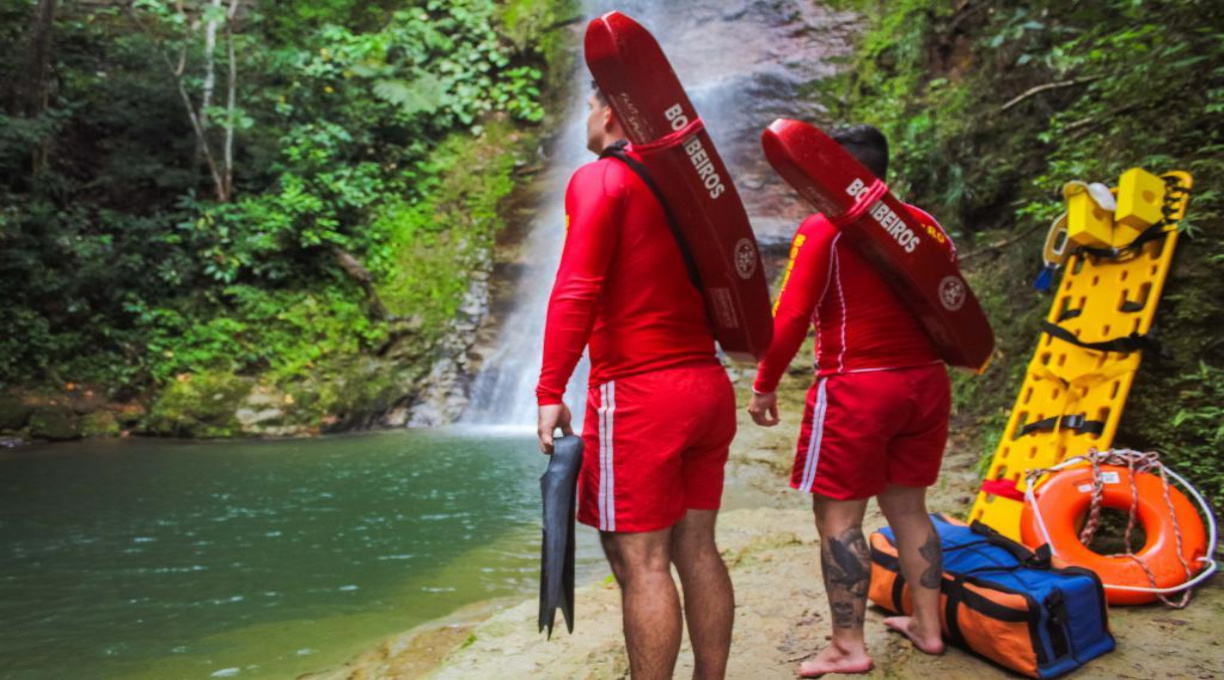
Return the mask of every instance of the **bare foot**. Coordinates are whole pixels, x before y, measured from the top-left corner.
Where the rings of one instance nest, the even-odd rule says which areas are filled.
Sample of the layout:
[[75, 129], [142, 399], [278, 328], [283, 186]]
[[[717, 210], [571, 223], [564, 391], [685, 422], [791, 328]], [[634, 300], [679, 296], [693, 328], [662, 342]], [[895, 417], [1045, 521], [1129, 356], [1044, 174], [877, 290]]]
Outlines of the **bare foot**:
[[802, 663], [799, 670], [800, 677], [805, 678], [819, 677], [827, 673], [855, 674], [869, 672], [874, 667], [871, 659], [862, 648], [855, 650], [846, 650], [840, 647], [836, 643], [832, 643], [820, 652], [817, 656]]
[[931, 632], [921, 630], [917, 625], [913, 617], [905, 616], [884, 618], [884, 623], [887, 627], [904, 635], [913, 643], [916, 648], [925, 653], [934, 655], [943, 654], [945, 646], [938, 630]]

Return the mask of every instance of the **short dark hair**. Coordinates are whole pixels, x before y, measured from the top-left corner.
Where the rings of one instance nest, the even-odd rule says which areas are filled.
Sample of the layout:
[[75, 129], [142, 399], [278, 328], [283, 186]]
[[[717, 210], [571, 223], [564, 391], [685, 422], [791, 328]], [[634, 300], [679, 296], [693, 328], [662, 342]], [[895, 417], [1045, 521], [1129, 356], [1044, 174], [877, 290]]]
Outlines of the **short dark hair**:
[[593, 91], [593, 94], [599, 103], [606, 106], [609, 102], [596, 81], [592, 79], [591, 83], [591, 87]]
[[830, 136], [859, 161], [880, 180], [885, 180], [889, 161], [888, 142], [882, 132], [873, 126], [861, 124], [843, 128], [836, 131]]

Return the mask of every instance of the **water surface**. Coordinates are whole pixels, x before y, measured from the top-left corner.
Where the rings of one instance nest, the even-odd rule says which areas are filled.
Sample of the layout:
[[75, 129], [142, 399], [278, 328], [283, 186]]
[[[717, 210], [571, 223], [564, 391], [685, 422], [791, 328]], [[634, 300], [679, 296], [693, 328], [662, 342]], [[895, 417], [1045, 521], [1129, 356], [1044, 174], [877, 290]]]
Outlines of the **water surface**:
[[[280, 442], [219, 442], [113, 441], [46, 447], [0, 459], [0, 672], [4, 678], [285, 678], [334, 666], [386, 637], [449, 614], [462, 605], [504, 596], [529, 596], [538, 586], [539, 514], [538, 478], [545, 463], [528, 431], [488, 429], [402, 431]], [[579, 551], [583, 570], [597, 569], [599, 555], [593, 533], [583, 532]]]

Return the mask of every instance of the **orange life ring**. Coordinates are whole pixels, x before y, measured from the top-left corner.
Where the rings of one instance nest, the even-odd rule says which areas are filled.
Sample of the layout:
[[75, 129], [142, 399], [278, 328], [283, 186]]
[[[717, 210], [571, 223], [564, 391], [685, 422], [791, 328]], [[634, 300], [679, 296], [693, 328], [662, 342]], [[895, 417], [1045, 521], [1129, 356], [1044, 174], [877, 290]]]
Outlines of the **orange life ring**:
[[[1189, 577], [1179, 557], [1174, 517], [1170, 515], [1164, 496], [1163, 481], [1156, 475], [1142, 472], [1136, 475], [1138, 502], [1136, 517], [1146, 535], [1146, 544], [1134, 554], [1154, 574], [1155, 586], [1140, 563], [1124, 555], [1107, 556], [1092, 551], [1079, 540], [1080, 527], [1090, 508], [1093, 479], [1092, 467], [1070, 467], [1056, 473], [1034, 491], [1054, 554], [1072, 566], [1083, 567], [1096, 572], [1104, 582], [1107, 602], [1118, 605], [1149, 603], [1157, 599], [1157, 594], [1111, 588], [1111, 586], [1170, 588], [1184, 583], [1202, 568], [1207, 539], [1203, 522], [1192, 503], [1174, 486], [1170, 485], [1169, 492], [1182, 540], [1182, 557], [1193, 572]], [[1100, 466], [1104, 479], [1101, 507], [1129, 512], [1132, 504], [1130, 473], [1125, 467]], [[1026, 502], [1021, 519], [1022, 542], [1033, 549], [1044, 542], [1032, 506]]]

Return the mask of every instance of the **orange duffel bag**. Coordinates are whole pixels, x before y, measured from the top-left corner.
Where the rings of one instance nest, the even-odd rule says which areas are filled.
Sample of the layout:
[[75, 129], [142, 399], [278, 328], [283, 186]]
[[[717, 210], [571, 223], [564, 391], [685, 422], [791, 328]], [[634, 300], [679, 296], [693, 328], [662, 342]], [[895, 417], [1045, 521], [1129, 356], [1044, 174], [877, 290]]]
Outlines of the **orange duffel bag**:
[[[1099, 577], [1082, 568], [1055, 568], [1051, 563], [1048, 547], [1034, 552], [977, 521], [972, 527], [937, 514], [931, 517], [942, 544], [944, 573], [941, 588], [941, 621], [946, 641], [1031, 678], [1051, 678], [1072, 671], [1088, 661], [1114, 649], [1115, 642], [1108, 628], [1104, 591]], [[912, 610], [908, 585], [901, 573], [893, 532], [888, 527], [871, 535], [873, 569], [869, 597], [872, 602], [892, 612], [910, 614]]]

